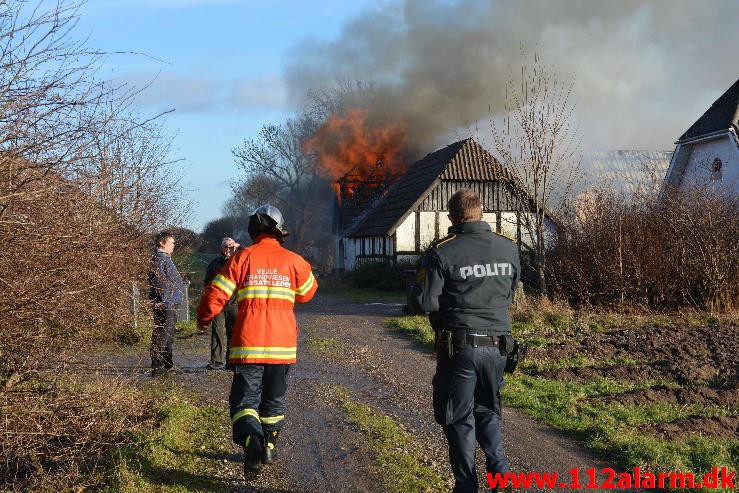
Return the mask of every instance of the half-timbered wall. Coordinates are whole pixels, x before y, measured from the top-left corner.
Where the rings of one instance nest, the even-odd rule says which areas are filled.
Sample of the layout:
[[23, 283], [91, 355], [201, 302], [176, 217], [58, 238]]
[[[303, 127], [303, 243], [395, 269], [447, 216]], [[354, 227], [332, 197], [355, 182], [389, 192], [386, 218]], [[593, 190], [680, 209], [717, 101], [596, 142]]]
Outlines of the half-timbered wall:
[[393, 261], [395, 257], [394, 238], [385, 236], [373, 236], [375, 237], [352, 238], [341, 238], [339, 251], [341, 251], [343, 263], [339, 268], [350, 270], [363, 263], [363, 262], [374, 261], [382, 262]]
[[508, 186], [497, 181], [493, 182], [444, 181], [442, 181], [432, 190], [419, 206], [419, 210], [426, 211], [446, 211], [448, 201], [455, 192], [462, 188], [469, 188], [475, 191], [480, 197], [484, 210], [491, 211], [516, 210], [516, 205], [515, 200]]
[[531, 238], [526, 236], [525, 229], [519, 223], [519, 213], [514, 195], [508, 186], [499, 182], [486, 182], [442, 181], [429, 194], [404, 220], [397, 228], [393, 236], [387, 237], [372, 237], [342, 238], [344, 257], [344, 268], [349, 270], [366, 261], [394, 261], [415, 260], [434, 240], [445, 236], [451, 223], [448, 218], [447, 204], [450, 197], [460, 188], [470, 188], [480, 196], [484, 211], [483, 220], [489, 223], [492, 230], [506, 235], [512, 238], [520, 238], [524, 244], [531, 244]]

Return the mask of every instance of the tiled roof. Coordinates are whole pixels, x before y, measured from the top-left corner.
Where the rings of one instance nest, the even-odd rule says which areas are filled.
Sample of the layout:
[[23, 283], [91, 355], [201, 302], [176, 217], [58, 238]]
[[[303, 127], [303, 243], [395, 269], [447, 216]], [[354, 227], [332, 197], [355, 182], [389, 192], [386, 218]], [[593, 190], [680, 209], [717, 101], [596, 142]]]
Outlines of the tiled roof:
[[719, 131], [725, 131], [734, 126], [735, 130], [739, 130], [739, 78], [725, 93], [714, 102], [711, 106], [680, 138], [678, 142], [713, 133]]
[[476, 180], [487, 181], [510, 179], [509, 175], [492, 155], [472, 139], [465, 139], [429, 154], [412, 165], [369, 210], [359, 216], [345, 234], [351, 237], [362, 236], [391, 235], [406, 216], [427, 194], [439, 180]]
[[491, 181], [505, 179], [510, 179], [510, 175], [502, 166], [491, 154], [472, 139], [468, 139], [455, 143], [448, 147], [458, 146], [456, 152], [439, 178], [443, 180], [470, 180]]

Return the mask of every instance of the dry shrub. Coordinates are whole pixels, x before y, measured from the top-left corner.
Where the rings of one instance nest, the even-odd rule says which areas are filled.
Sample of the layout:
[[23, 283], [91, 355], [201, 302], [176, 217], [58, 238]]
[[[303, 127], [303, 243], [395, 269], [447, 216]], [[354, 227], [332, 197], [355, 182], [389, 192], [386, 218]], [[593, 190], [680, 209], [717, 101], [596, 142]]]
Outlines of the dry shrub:
[[69, 382], [75, 379], [66, 369], [72, 353], [94, 352], [96, 343], [110, 340], [129, 318], [131, 283], [141, 278], [148, 258], [149, 234], [169, 221], [181, 205], [176, 173], [167, 157], [171, 140], [162, 137], [156, 116], [139, 117], [131, 106], [138, 91], [96, 79], [103, 53], [88, 49], [71, 37], [76, 23], [77, 4], [63, 0], [59, 2], [0, 2], [0, 183], [0, 413], [0, 489], [36, 490], [43, 484], [62, 487], [80, 479], [79, 473], [93, 467], [107, 448], [118, 441], [127, 424], [137, 419], [139, 406], [128, 397], [123, 383], [112, 379], [95, 391]]
[[671, 310], [689, 307], [716, 312], [730, 311], [737, 308], [739, 296], [739, 205], [733, 196], [717, 191], [697, 187], [689, 192], [675, 193], [659, 201], [633, 201], [602, 191], [590, 196], [588, 202], [579, 209], [576, 222], [559, 236], [551, 267], [551, 278], [555, 280], [557, 290], [576, 306], [594, 306], [623, 309], [629, 306], [641, 309]]
[[[71, 354], [92, 349], [101, 341], [106, 341], [129, 320], [130, 282], [139, 276], [147, 257], [141, 240], [117, 218], [72, 184], [51, 172], [44, 176], [27, 169], [14, 178], [29, 178], [28, 185], [10, 201], [0, 218], [0, 281], [4, 287], [0, 291], [0, 405], [4, 431], [0, 444], [0, 486], [19, 485], [29, 489], [48, 476], [43, 472], [54, 472], [55, 481], [74, 481], [79, 472], [89, 469], [120, 436], [140, 409], [125, 392], [124, 382], [112, 378], [96, 390], [69, 383], [74, 377], [65, 371]], [[2, 170], [7, 180], [10, 166]]]
[[[4, 424], [10, 437], [0, 442], [3, 460], [0, 464], [1, 486], [24, 491], [56, 491], [83, 488], [102, 481], [95, 473], [96, 469], [107, 470], [111, 450], [131, 440], [135, 431], [151, 416], [151, 402], [131, 390], [130, 383], [124, 378], [109, 375], [80, 378], [67, 373], [55, 374], [44, 373], [0, 394]], [[40, 393], [45, 399], [38, 399]]]

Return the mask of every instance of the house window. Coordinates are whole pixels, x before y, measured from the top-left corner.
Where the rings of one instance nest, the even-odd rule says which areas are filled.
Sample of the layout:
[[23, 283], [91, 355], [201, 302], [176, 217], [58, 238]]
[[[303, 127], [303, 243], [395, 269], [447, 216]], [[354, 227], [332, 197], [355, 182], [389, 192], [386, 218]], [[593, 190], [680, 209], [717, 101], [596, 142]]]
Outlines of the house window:
[[722, 178], [722, 162], [720, 158], [715, 158], [711, 166], [711, 179], [714, 181], [720, 181]]

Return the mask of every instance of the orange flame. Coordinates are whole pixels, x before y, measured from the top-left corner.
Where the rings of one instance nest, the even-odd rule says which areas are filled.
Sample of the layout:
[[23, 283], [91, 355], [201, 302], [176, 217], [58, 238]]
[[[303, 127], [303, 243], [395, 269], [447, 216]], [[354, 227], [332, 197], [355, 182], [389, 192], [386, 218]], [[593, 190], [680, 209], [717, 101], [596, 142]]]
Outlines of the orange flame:
[[381, 161], [383, 165], [379, 172], [383, 174], [377, 178], [386, 178], [399, 175], [404, 169], [401, 153], [406, 143], [406, 129], [403, 123], [378, 124], [369, 121], [369, 109], [355, 108], [340, 114], [336, 113], [330, 116], [326, 122], [320, 126], [311, 138], [306, 142], [305, 147], [308, 152], [315, 152], [321, 173], [332, 180], [337, 180], [351, 171], [361, 178], [366, 178], [376, 167], [377, 163]]

